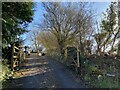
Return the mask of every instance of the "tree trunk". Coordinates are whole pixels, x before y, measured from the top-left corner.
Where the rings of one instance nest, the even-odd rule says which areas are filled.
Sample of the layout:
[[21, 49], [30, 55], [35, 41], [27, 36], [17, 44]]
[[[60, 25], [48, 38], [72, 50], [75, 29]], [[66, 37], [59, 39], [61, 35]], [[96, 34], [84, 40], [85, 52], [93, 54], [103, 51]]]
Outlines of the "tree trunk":
[[105, 52], [105, 45], [103, 45], [103, 52]]
[[120, 41], [119, 40], [118, 44], [119, 42], [118, 47], [117, 55], [120, 56]]
[[101, 49], [99, 43], [97, 46], [97, 55], [100, 56], [101, 54]]
[[77, 64], [76, 71], [79, 75], [80, 73], [80, 55], [78, 45], [77, 48]]
[[60, 54], [64, 57], [65, 56], [65, 52], [63, 43], [61, 41], [59, 44]]
[[113, 47], [115, 43], [115, 41], [117, 37], [118, 33], [119, 35], [119, 29], [118, 31], [115, 35], [113, 41], [111, 48], [111, 53], [113, 51], [114, 47]]

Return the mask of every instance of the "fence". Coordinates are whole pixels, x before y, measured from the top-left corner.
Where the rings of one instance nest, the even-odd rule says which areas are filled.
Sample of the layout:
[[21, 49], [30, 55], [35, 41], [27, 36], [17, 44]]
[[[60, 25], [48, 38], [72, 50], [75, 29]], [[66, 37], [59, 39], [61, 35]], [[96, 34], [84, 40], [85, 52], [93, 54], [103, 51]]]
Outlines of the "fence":
[[20, 46], [18, 46], [18, 47], [14, 45], [16, 44], [12, 44], [12, 48], [11, 46], [12, 50], [11, 63], [11, 69], [14, 70], [16, 68], [14, 67], [19, 67], [21, 64], [25, 59], [25, 54], [23, 50], [22, 52], [22, 48], [24, 47]]

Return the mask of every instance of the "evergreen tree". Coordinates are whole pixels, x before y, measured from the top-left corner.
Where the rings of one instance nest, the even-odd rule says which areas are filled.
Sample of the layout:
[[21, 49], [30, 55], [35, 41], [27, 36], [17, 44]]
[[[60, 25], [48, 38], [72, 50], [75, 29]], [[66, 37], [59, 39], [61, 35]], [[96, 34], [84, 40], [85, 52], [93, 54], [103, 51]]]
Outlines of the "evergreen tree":
[[103, 44], [104, 48], [105, 51], [105, 48], [108, 43], [111, 44], [111, 51], [113, 51], [113, 47], [115, 43], [116, 39], [116, 35], [118, 35], [117, 19], [117, 18], [116, 3], [114, 2], [112, 2], [106, 12], [108, 13], [103, 15], [105, 16], [104, 20], [102, 20], [101, 27], [104, 33], [106, 33], [106, 36]]
[[30, 23], [33, 19], [34, 10], [33, 9], [34, 5], [33, 2], [3, 2], [2, 5], [2, 48], [8, 47], [6, 46], [9, 44], [10, 44], [15, 41], [16, 37], [26, 32], [27, 30], [25, 29], [28, 23]]

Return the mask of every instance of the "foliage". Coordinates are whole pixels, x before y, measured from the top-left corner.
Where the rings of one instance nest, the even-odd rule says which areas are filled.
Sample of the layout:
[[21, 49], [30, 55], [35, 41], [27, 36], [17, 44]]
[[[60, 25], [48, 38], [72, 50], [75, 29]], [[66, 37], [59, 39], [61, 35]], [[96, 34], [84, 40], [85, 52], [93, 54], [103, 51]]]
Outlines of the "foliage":
[[117, 40], [117, 38], [119, 34], [120, 31], [118, 30], [117, 19], [118, 17], [117, 16], [118, 12], [117, 14], [117, 8], [116, 7], [117, 3], [116, 2], [112, 2], [106, 12], [108, 14], [104, 14], [104, 17], [106, 17], [102, 20], [101, 25], [102, 32], [106, 34], [102, 43], [104, 43], [102, 45], [104, 49], [103, 50], [104, 53], [106, 47], [108, 46], [106, 45], [111, 45], [111, 50], [109, 51], [113, 52], [114, 48], [114, 45]]
[[7, 64], [5, 63], [0, 62], [0, 65], [2, 72], [0, 72], [0, 82], [2, 82], [6, 80], [6, 79], [10, 79], [8, 78], [12, 76], [10, 69], [9, 69]]
[[[11, 55], [11, 48], [7, 46], [13, 43], [13, 42], [17, 44], [17, 45], [22, 42], [21, 38], [17, 39], [18, 37], [19, 36], [24, 33], [27, 32], [26, 28], [28, 24], [28, 23], [32, 22], [33, 18], [34, 11], [33, 8], [34, 7], [33, 2], [2, 2], [2, 47], [3, 55], [4, 57], [2, 58], [6, 58], [10, 59]], [[3, 63], [1, 62], [0, 61], [0, 65], [2, 68], [2, 72], [0, 72], [1, 76], [0, 74], [0, 82], [4, 80], [8, 79], [13, 76], [12, 75], [11, 72], [9, 68], [10, 62], [10, 60], [6, 60], [8, 61], [7, 63], [5, 59], [4, 61], [3, 59]]]
[[3, 48], [15, 41], [16, 37], [24, 33], [25, 32], [26, 32], [25, 26], [26, 28], [27, 24], [33, 20], [33, 16], [32, 18], [34, 10], [33, 9], [33, 3], [31, 2], [2, 2], [2, 40]]
[[45, 47], [47, 52], [49, 52], [53, 51], [54, 53], [54, 50], [57, 54], [58, 45], [57, 40], [55, 36], [55, 35], [50, 32], [46, 32], [44, 31], [39, 33], [39, 37], [41, 44]]
[[[120, 48], [119, 42], [116, 44], [115, 42], [118, 40], [119, 36], [118, 36], [120, 31], [117, 24], [119, 21], [119, 19], [116, 7], [117, 3], [113, 2], [111, 3], [109, 7], [106, 11], [106, 15], [104, 12], [104, 18], [101, 22], [100, 24], [100, 28], [97, 28], [97, 32], [94, 32], [93, 28], [94, 20], [94, 15], [89, 7], [87, 7], [88, 3], [63, 3], [53, 2], [55, 3], [49, 2], [44, 2], [43, 5], [45, 11], [43, 15], [44, 19], [41, 25], [41, 27], [42, 31], [40, 32], [33, 33], [33, 41], [37, 51], [41, 43], [45, 48], [46, 50], [49, 55], [53, 57], [71, 67], [73, 67], [69, 65], [72, 64], [77, 61], [77, 53], [76, 55], [77, 50], [75, 51], [67, 52], [68, 55], [68, 59], [64, 63], [65, 52], [69, 46], [70, 47], [76, 48], [77, 45], [80, 52], [80, 60], [81, 72], [85, 79], [90, 81], [91, 82], [97, 87], [109, 87], [109, 83], [112, 87], [117, 87], [117, 82], [113, 78], [111, 79], [105, 76], [108, 72], [112, 73], [116, 72], [115, 74], [119, 72], [115, 71], [113, 71], [118, 69], [118, 62], [112, 59], [112, 60], [107, 57], [101, 57], [102, 53], [104, 56], [105, 51], [110, 47], [111, 51], [114, 51], [115, 47], [114, 48], [115, 44], [117, 45], [118, 43], [118, 52], [120, 51], [119, 46]], [[89, 54], [92, 55], [91, 50], [95, 49], [96, 48], [92, 48], [93, 43], [97, 48], [97, 52], [94, 54], [99, 54], [100, 56], [90, 59]], [[93, 39], [95, 40], [97, 45], [95, 45], [95, 44], [91, 38], [95, 38]], [[115, 65], [111, 65], [114, 64], [110, 62], [115, 62]], [[102, 77], [98, 79], [98, 76]], [[75, 59], [74, 62], [72, 59]], [[111, 82], [108, 81], [110, 80]], [[117, 21], [118, 18], [118, 22]]]
[[[119, 71], [119, 62], [118, 60], [114, 60], [109, 58], [108, 59], [97, 57], [95, 58], [93, 58], [89, 59], [90, 62], [87, 66], [86, 65], [84, 70], [85, 74], [83, 76], [85, 80], [90, 82], [90, 83], [96, 87], [101, 88], [118, 88], [119, 84], [120, 84], [119, 81], [119, 74], [120, 76]], [[116, 77], [108, 76], [107, 77], [107, 73], [114, 74], [115, 76]]]

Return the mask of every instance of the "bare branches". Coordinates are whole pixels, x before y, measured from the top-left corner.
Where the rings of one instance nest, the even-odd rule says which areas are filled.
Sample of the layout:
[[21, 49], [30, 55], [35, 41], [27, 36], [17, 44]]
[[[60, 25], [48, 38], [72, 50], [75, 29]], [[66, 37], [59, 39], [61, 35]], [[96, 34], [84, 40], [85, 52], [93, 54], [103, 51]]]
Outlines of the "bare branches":
[[49, 2], [51, 3], [43, 3], [43, 6], [46, 12], [44, 14], [44, 22], [46, 26], [45, 26], [47, 30], [51, 32], [53, 34], [54, 34], [57, 40], [58, 46], [59, 44], [59, 49], [61, 53], [61, 54], [65, 52], [64, 51], [68, 45], [72, 45], [76, 40], [74, 39], [76, 38], [78, 33], [81, 33], [81, 36], [85, 38], [86, 38], [87, 33], [90, 31], [91, 31], [92, 23], [93, 19], [92, 21], [93, 16], [88, 7], [87, 8], [87, 3], [63, 3], [53, 2], [55, 3]]

